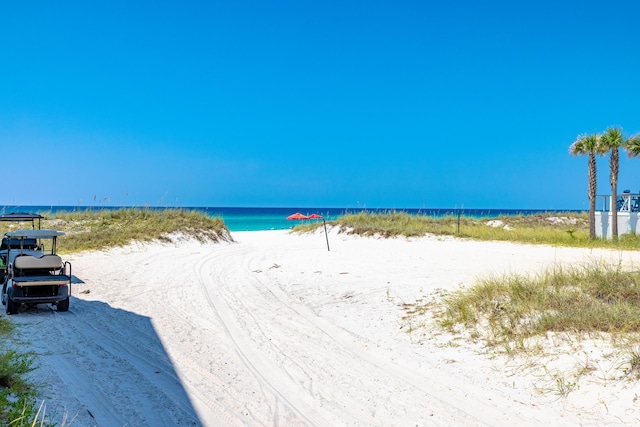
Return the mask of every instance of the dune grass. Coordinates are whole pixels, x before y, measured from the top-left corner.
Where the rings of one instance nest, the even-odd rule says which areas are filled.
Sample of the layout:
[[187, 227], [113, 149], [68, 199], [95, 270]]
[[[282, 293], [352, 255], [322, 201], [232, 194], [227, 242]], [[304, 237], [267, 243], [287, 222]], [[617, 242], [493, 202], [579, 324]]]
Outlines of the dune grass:
[[[109, 247], [126, 245], [133, 241], [149, 242], [154, 240], [167, 241], [178, 234], [204, 241], [231, 241], [232, 237], [222, 219], [210, 217], [197, 211], [178, 209], [164, 209], [160, 210], [128, 208], [113, 210], [102, 209], [67, 212], [60, 212], [52, 214], [42, 213], [46, 219], [42, 221], [41, 227], [63, 231], [67, 234], [58, 240], [58, 249], [62, 254], [86, 250], [98, 250]], [[17, 228], [21, 225], [6, 222], [0, 224], [2, 234], [11, 227]]]
[[[474, 286], [452, 292], [442, 292], [432, 300], [417, 299], [414, 303], [404, 303], [403, 327], [412, 341], [416, 335], [433, 336], [439, 327], [450, 333], [447, 345], [458, 346], [461, 340], [481, 345], [484, 352], [491, 357], [498, 355], [507, 356], [516, 372], [529, 371], [533, 373], [533, 388], [540, 393], [566, 397], [586, 382], [595, 381], [606, 386], [608, 381], [628, 380], [634, 382], [640, 379], [640, 270], [626, 270], [621, 266], [597, 262], [581, 266], [552, 267], [538, 274], [524, 275], [514, 273], [480, 279]], [[425, 319], [435, 319], [434, 325]]]
[[451, 328], [458, 324], [471, 329], [485, 330], [482, 334], [488, 345], [501, 345], [507, 348], [527, 348], [524, 344], [527, 338], [553, 332], [587, 333], [600, 332], [613, 335], [635, 333], [640, 330], [640, 271], [626, 271], [619, 265], [595, 264], [569, 268], [557, 267], [532, 276], [513, 274], [482, 279], [473, 287], [453, 293], [444, 298], [444, 310], [441, 321], [442, 325]]
[[[563, 213], [505, 216], [494, 218], [478, 218], [462, 216], [450, 216], [438, 217], [391, 211], [384, 213], [362, 212], [354, 214], [347, 214], [330, 223], [339, 228], [341, 232], [366, 236], [397, 237], [421, 237], [427, 235], [451, 236], [481, 240], [510, 241], [524, 243], [584, 247], [616, 248], [626, 250], [640, 249], [640, 237], [636, 235], [623, 235], [617, 240], [596, 239], [592, 242], [589, 238], [588, 214], [571, 212]], [[319, 227], [322, 223], [298, 225], [294, 230], [303, 232]]]

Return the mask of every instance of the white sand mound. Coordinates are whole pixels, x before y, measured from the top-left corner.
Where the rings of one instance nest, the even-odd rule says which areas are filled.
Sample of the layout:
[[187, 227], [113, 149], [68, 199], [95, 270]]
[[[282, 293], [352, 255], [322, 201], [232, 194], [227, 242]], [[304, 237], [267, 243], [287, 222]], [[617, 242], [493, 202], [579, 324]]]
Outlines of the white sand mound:
[[471, 285], [477, 276], [496, 273], [537, 271], [556, 262], [573, 263], [595, 258], [638, 263], [639, 254], [472, 241], [433, 237], [418, 239], [371, 239], [330, 232], [331, 251], [327, 251], [324, 234], [298, 235], [280, 231], [233, 233], [237, 243], [203, 244], [191, 240], [166, 244], [132, 245], [126, 248], [73, 256], [73, 272], [87, 283], [75, 286], [69, 313], [58, 313], [43, 305], [10, 317], [18, 326], [20, 338], [31, 342], [22, 348], [36, 350], [40, 368], [33, 374], [43, 385], [49, 413], [59, 420], [65, 410], [78, 426], [233, 426], [237, 425], [324, 426], [354, 425], [379, 426], [437, 425], [589, 425], [639, 423], [640, 407], [629, 381], [603, 382], [594, 374], [564, 397], [558, 397], [559, 381], [545, 389], [533, 370], [520, 371], [522, 365], [488, 353], [486, 349], [447, 335], [435, 328], [420, 329], [404, 320], [404, 304], [433, 298], [438, 292]]

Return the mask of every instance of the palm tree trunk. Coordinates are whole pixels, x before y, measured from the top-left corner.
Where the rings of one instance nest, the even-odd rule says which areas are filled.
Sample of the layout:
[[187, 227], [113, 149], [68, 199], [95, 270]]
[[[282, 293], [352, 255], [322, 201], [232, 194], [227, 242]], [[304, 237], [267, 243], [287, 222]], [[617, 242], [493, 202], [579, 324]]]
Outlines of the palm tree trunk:
[[612, 182], [612, 193], [613, 201], [615, 202], [615, 206], [612, 206], [612, 235], [613, 239], [618, 239], [618, 220], [617, 197], [617, 182]]
[[594, 153], [589, 153], [588, 172], [588, 183], [589, 187], [588, 189], [589, 207], [590, 229], [590, 239], [594, 241], [596, 237], [595, 226], [596, 195], [596, 161]]
[[616, 209], [613, 210], [612, 227], [612, 231], [613, 239], [618, 239], [618, 221], [617, 198], [617, 184], [619, 169], [619, 152], [617, 148], [616, 149], [612, 149], [610, 157], [610, 180], [612, 191], [612, 196], [616, 203]]

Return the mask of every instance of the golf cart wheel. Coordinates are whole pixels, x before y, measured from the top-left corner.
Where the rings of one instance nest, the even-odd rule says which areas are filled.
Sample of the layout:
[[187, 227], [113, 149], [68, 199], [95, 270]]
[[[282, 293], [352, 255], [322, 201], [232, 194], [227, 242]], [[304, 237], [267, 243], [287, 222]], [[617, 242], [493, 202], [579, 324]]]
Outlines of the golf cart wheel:
[[68, 311], [69, 307], [69, 298], [67, 297], [66, 299], [58, 302], [57, 305], [57, 311], [60, 312], [64, 312]]
[[10, 315], [13, 314], [17, 314], [18, 310], [19, 304], [14, 302], [11, 298], [7, 297], [6, 306], [6, 313]]

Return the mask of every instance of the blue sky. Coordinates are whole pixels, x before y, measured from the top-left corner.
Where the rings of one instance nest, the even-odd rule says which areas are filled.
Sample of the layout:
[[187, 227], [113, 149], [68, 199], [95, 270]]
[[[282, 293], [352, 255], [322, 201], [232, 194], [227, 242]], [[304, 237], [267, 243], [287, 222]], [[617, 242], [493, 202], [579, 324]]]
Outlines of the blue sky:
[[[441, 208], [587, 209], [587, 159], [570, 157], [567, 150], [578, 134], [601, 132], [611, 125], [621, 125], [628, 136], [640, 132], [640, 28], [640, 3], [631, 0], [597, 1], [249, 1], [166, 2], [6, 1], [0, 3], [0, 145], [3, 149], [1, 205], [246, 206]], [[640, 160], [622, 156], [620, 188], [640, 192]], [[599, 160], [599, 193], [610, 193], [607, 158]]]

